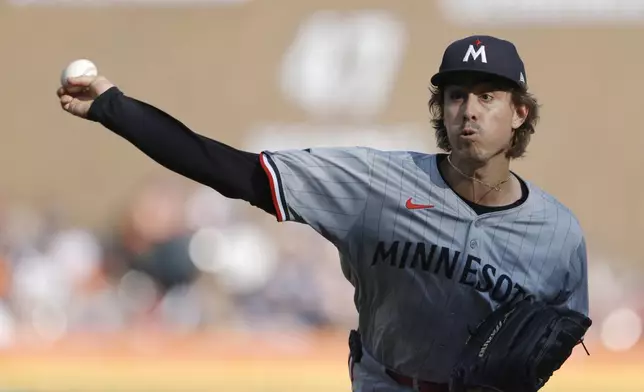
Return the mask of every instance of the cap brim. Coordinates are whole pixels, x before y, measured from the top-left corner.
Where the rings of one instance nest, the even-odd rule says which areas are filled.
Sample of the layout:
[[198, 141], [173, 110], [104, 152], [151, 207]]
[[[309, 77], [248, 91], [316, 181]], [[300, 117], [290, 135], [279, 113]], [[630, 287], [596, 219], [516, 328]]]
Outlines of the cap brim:
[[509, 78], [502, 74], [490, 71], [485, 71], [462, 68], [463, 69], [453, 69], [448, 71], [444, 71], [434, 74], [430, 80], [433, 86], [441, 87], [451, 80], [457, 79], [461, 74], [479, 75], [483, 80], [487, 77], [494, 77], [510, 82], [511, 84], [520, 88], [525, 88], [525, 86], [517, 81]]

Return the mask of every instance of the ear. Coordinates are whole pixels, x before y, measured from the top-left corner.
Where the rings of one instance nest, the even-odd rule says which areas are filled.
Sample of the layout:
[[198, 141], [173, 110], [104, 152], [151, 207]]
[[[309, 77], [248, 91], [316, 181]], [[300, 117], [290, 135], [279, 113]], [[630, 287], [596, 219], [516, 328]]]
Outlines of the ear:
[[522, 105], [514, 107], [514, 111], [512, 121], [512, 129], [516, 129], [523, 125], [529, 113], [529, 111], [528, 107], [524, 105]]

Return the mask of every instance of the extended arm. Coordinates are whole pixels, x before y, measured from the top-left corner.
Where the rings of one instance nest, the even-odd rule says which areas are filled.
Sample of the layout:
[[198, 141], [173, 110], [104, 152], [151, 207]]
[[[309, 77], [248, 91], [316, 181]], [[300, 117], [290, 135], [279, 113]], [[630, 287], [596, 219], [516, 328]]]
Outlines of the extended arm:
[[127, 140], [153, 160], [170, 170], [214, 189], [228, 198], [241, 199], [275, 216], [275, 210], [272, 200], [268, 180], [260, 164], [258, 154], [242, 151], [195, 133], [179, 121], [161, 110], [146, 103], [127, 96], [116, 87], [111, 87], [95, 99], [86, 115], [88, 119], [99, 123]]

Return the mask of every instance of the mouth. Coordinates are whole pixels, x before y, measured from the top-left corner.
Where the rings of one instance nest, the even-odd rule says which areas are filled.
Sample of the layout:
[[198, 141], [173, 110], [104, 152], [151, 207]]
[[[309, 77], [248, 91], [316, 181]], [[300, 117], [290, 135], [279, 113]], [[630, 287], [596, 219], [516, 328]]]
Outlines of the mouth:
[[466, 137], [476, 135], [474, 134], [478, 134], [477, 133], [474, 129], [465, 127], [462, 131], [460, 135]]

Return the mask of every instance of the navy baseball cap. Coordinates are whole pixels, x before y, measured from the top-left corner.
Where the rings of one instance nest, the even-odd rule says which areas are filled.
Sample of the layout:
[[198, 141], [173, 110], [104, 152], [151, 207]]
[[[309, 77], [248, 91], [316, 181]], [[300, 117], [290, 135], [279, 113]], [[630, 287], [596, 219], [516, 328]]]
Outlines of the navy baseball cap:
[[501, 77], [508, 80], [517, 86], [523, 89], [527, 88], [527, 78], [524, 64], [514, 44], [506, 40], [486, 35], [475, 35], [452, 42], [445, 50], [439, 70], [431, 79], [431, 83], [436, 86], [440, 86], [447, 80], [463, 72], [474, 72]]

